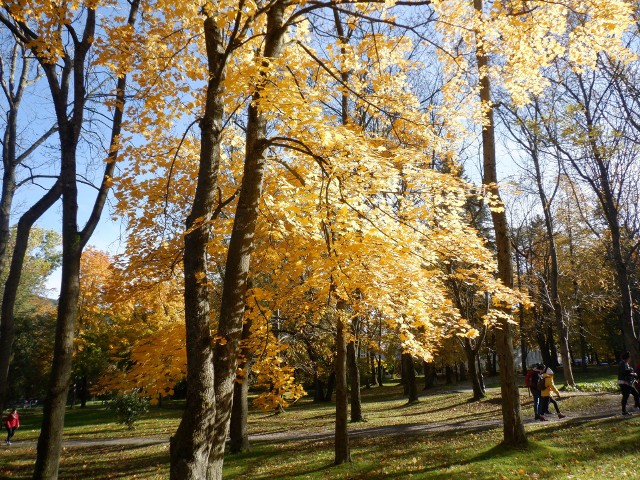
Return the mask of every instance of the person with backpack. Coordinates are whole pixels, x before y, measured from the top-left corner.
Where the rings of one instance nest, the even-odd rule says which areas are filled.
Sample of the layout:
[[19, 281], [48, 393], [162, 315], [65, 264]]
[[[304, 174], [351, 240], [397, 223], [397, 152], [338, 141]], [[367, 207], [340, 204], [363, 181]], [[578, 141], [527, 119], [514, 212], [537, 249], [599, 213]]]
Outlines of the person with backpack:
[[542, 409], [540, 390], [538, 388], [538, 384], [541, 378], [542, 378], [541, 373], [544, 367], [543, 365], [538, 363], [528, 370], [525, 379], [525, 385], [529, 390], [533, 398], [534, 416], [535, 420], [546, 421], [546, 419], [542, 414], [543, 410]]
[[5, 444], [10, 445], [12, 444], [11, 439], [14, 434], [16, 429], [20, 428], [19, 416], [17, 411], [18, 410], [14, 408], [11, 412], [5, 419], [5, 425], [8, 431], [7, 440], [6, 438]]
[[620, 362], [618, 366], [618, 382], [622, 395], [622, 399], [621, 403], [622, 409], [622, 415], [631, 415], [631, 413], [627, 411], [626, 406], [629, 396], [633, 394], [636, 409], [640, 409], [640, 396], [634, 385], [637, 375], [629, 364], [630, 354], [628, 351], [622, 354]]
[[551, 368], [547, 367], [542, 370], [540, 387], [541, 403], [541, 410], [542, 414], [552, 414], [549, 410], [549, 403], [553, 404], [559, 419], [565, 418], [567, 415], [562, 414], [560, 410], [557, 402], [551, 395], [552, 391], [560, 398], [560, 393], [554, 383], [554, 373]]

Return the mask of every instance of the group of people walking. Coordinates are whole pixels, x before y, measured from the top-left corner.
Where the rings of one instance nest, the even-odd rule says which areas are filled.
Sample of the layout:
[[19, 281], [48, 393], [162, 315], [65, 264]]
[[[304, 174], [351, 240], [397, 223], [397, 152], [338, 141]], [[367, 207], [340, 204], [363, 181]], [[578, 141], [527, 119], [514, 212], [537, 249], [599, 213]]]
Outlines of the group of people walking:
[[[557, 401], [553, 398], [552, 393], [555, 393], [560, 399], [560, 393], [556, 387], [553, 380], [554, 374], [551, 368], [537, 362], [527, 373], [525, 379], [525, 384], [528, 388], [533, 398], [534, 418], [540, 421], [547, 421], [546, 415], [552, 415], [548, 408], [551, 403], [560, 419], [565, 418], [565, 415], [561, 413]], [[630, 352], [624, 352], [618, 365], [618, 371], [617, 382], [622, 395], [621, 405], [622, 409], [622, 415], [632, 415], [627, 409], [628, 398], [632, 396], [634, 400], [634, 410], [640, 410], [640, 394], [636, 387], [640, 381], [640, 363], [635, 370], [630, 366]]]
[[549, 408], [550, 404], [553, 405], [559, 420], [566, 417], [560, 410], [557, 401], [553, 398], [552, 393], [560, 397], [560, 393], [556, 387], [553, 380], [554, 376], [552, 369], [542, 364], [538, 363], [528, 371], [525, 380], [525, 384], [529, 389], [533, 398], [534, 414], [535, 420], [543, 421], [547, 421], [546, 415], [551, 415]]

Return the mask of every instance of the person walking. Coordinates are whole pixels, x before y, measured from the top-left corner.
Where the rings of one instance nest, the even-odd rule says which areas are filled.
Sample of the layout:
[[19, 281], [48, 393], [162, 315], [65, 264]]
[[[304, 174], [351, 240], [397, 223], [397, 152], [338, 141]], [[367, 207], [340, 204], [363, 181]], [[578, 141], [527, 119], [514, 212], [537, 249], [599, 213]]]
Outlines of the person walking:
[[554, 373], [552, 369], [546, 366], [541, 374], [544, 380], [544, 388], [541, 392], [542, 414], [552, 414], [549, 410], [549, 403], [553, 404], [559, 419], [565, 418], [567, 415], [562, 414], [559, 408], [557, 401], [553, 398], [551, 394], [554, 393], [560, 398], [560, 393], [554, 383]]
[[618, 382], [622, 395], [621, 408], [622, 406], [622, 415], [631, 415], [631, 413], [627, 411], [626, 407], [629, 396], [632, 395], [635, 401], [635, 408], [640, 410], [640, 395], [633, 385], [637, 375], [629, 364], [630, 354], [628, 351], [622, 354], [621, 359], [618, 365]]
[[538, 383], [541, 377], [541, 373], [544, 365], [537, 363], [527, 372], [525, 379], [525, 383], [529, 390], [533, 399], [534, 416], [535, 420], [546, 421], [546, 418], [541, 414], [543, 413], [541, 401], [541, 392], [538, 388]]
[[5, 442], [8, 446], [12, 444], [11, 439], [14, 435], [15, 431], [20, 427], [19, 415], [18, 414], [17, 409], [14, 408], [9, 415], [5, 418], [5, 425], [8, 431], [7, 438]]

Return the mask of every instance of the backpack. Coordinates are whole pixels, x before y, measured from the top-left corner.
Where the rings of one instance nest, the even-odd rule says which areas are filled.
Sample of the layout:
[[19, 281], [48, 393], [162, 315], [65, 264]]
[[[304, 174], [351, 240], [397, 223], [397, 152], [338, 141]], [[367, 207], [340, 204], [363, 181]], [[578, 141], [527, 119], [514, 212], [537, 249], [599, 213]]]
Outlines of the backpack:
[[545, 390], [546, 388], [546, 379], [540, 374], [538, 374], [539, 379], [538, 377], [537, 381], [536, 386], [539, 391]]
[[535, 388], [534, 375], [538, 374], [532, 369], [531, 369], [527, 371], [525, 378], [525, 386], [528, 388]]

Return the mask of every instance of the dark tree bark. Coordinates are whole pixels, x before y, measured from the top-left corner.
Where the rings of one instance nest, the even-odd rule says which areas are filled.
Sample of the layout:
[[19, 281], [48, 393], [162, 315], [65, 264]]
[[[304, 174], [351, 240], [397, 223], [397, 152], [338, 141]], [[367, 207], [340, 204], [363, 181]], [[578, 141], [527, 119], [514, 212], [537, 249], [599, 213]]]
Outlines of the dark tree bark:
[[314, 400], [313, 398], [314, 403], [323, 402], [325, 399], [324, 383], [320, 380], [317, 370], [314, 374], [314, 384], [315, 388], [314, 393]]
[[[533, 308], [535, 330], [534, 332], [536, 341], [543, 360], [543, 364], [550, 366], [554, 364], [551, 351], [549, 339], [547, 338], [548, 329], [545, 325], [545, 309], [543, 299], [540, 299]], [[530, 291], [530, 296], [535, 299], [537, 297]], [[543, 285], [540, 289], [544, 289]], [[541, 303], [542, 307], [539, 306]]]
[[486, 389], [483, 376], [482, 366], [480, 358], [480, 354], [477, 357], [477, 369], [479, 382], [481, 387], [482, 391], [486, 391]]
[[453, 368], [448, 364], [446, 365], [445, 366], [445, 382], [448, 386], [449, 385], [453, 384]]
[[480, 373], [477, 368], [477, 362], [478, 354], [470, 348], [469, 349], [465, 348], [465, 353], [467, 357], [467, 363], [469, 374], [471, 380], [473, 393], [472, 401], [477, 401], [485, 397], [485, 391], [483, 386], [480, 380]]
[[403, 396], [408, 396], [409, 392], [409, 386], [407, 368], [406, 362], [404, 357], [405, 353], [401, 353], [400, 360], [400, 383], [403, 387]]
[[351, 340], [347, 345], [347, 363], [349, 375], [350, 385], [351, 422], [361, 422], [365, 420], [362, 413], [362, 407], [360, 389], [360, 373], [357, 358], [357, 354], [355, 340]]
[[[520, 348], [521, 352], [521, 366], [523, 375], [527, 373], [528, 367], [527, 363], [528, 349], [526, 340], [525, 323], [525, 312], [524, 308], [520, 308], [519, 315]], [[520, 254], [520, 252], [516, 250], [515, 254], [517, 279], [518, 287], [521, 291], [524, 291], [521, 279], [521, 273], [523, 269], [521, 265], [521, 259], [523, 258]]]
[[549, 363], [547, 365], [555, 369], [558, 365], [558, 359], [557, 361], [558, 355], [554, 335], [554, 331], [553, 327], [552, 322], [548, 322], [547, 327], [547, 336], [551, 358]]
[[[251, 450], [248, 434], [247, 422], [248, 418], [249, 373], [251, 366], [251, 354], [248, 348], [244, 345], [241, 350], [240, 356], [238, 364], [238, 368], [241, 373], [237, 374], [234, 388], [232, 408], [230, 420], [229, 445], [230, 453], [236, 453], [247, 452]], [[245, 320], [242, 331], [242, 341], [246, 341], [250, 335], [251, 321]]]
[[11, 362], [13, 344], [15, 337], [15, 320], [14, 313], [18, 290], [31, 229], [36, 220], [57, 201], [62, 191], [62, 183], [58, 180], [51, 189], [26, 212], [22, 216], [19, 221], [16, 232], [16, 241], [13, 251], [11, 263], [3, 294], [2, 304], [0, 308], [0, 411], [3, 411], [4, 403], [9, 385], [8, 380], [9, 367]]
[[22, 153], [18, 155], [18, 115], [24, 93], [30, 83], [29, 74], [32, 57], [28, 55], [23, 41], [14, 36], [14, 42], [9, 59], [8, 70], [6, 70], [4, 60], [0, 65], [0, 83], [7, 102], [6, 120], [2, 143], [2, 164], [3, 168], [2, 181], [2, 191], [0, 197], [0, 278], [4, 277], [5, 269], [9, 255], [7, 249], [10, 236], [10, 220], [13, 202], [16, 190], [16, 169], [28, 157], [50, 136], [57, 130], [54, 126], [39, 139]]
[[[56, 65], [50, 64], [35, 45], [31, 50], [44, 71], [48, 81], [54, 105], [61, 150], [60, 181], [62, 185], [62, 274], [51, 375], [43, 412], [42, 429], [38, 440], [34, 479], [56, 479], [58, 470], [66, 400], [71, 377], [73, 351], [79, 292], [80, 257], [83, 249], [95, 229], [101, 215], [110, 186], [117, 157], [116, 139], [120, 131], [126, 76], [119, 78], [117, 98], [119, 107], [114, 113], [110, 151], [102, 182], [90, 216], [83, 230], [79, 231], [77, 226], [78, 198], [76, 152], [83, 123], [86, 98], [86, 61], [95, 35], [96, 13], [94, 9], [87, 8], [83, 37], [73, 36], [73, 58], [67, 50], [63, 53], [61, 71]], [[30, 40], [37, 39], [36, 33], [22, 27], [19, 34]], [[129, 24], [133, 25], [137, 9], [137, 0], [131, 3]], [[73, 107], [72, 115], [68, 116], [67, 107], [71, 103]], [[72, 101], [70, 101], [70, 84], [72, 88]]]
[[[512, 340], [513, 336], [512, 327], [506, 320], [502, 320], [496, 329], [496, 350], [500, 367], [500, 377], [501, 389], [504, 444], [510, 446], [519, 446], [528, 444], [521, 416], [519, 393], [516, 378], [515, 364]], [[489, 192], [499, 199], [499, 194], [496, 163], [495, 138], [495, 129], [493, 115], [493, 106], [490, 87], [490, 80], [487, 74], [489, 65], [487, 54], [483, 50], [482, 39], [476, 34], [477, 41], [476, 48], [476, 57], [479, 75], [480, 98], [486, 111], [482, 132], [483, 172], [483, 183]], [[505, 212], [493, 209], [491, 213], [495, 236], [495, 241], [497, 252], [498, 276], [505, 286], [513, 288], [513, 272], [511, 252], [511, 244], [508, 232], [508, 225]], [[479, 16], [483, 16], [483, 0], [474, 0], [474, 8]]]
[[426, 390], [431, 388], [435, 385], [437, 377], [435, 368], [435, 364], [433, 362], [429, 362], [423, 361], [423, 365], [424, 379], [425, 383], [424, 388]]
[[351, 462], [347, 422], [348, 412], [346, 366], [347, 349], [344, 331], [345, 327], [341, 312], [346, 306], [343, 301], [338, 301], [338, 312], [336, 342], [336, 349], [337, 353], [336, 362], [336, 413], [335, 434], [334, 457], [334, 465], [338, 465]]
[[465, 337], [463, 341], [463, 349], [467, 358], [467, 365], [469, 376], [471, 380], [473, 393], [472, 401], [477, 401], [485, 397], [486, 395], [481, 369], [479, 368], [480, 362], [480, 349], [486, 335], [487, 328], [483, 326], [478, 337], [473, 340]]
[[[71, 38], [69, 49], [63, 50], [59, 64], [50, 63], [46, 53], [40, 51], [38, 34], [21, 22], [14, 22], [0, 14], [0, 20], [22, 43], [31, 45], [31, 52], [42, 68], [46, 76], [54, 106], [60, 142], [61, 164], [59, 179], [62, 191], [62, 274], [54, 350], [50, 382], [44, 406], [42, 430], [38, 442], [34, 478], [57, 479], [66, 399], [71, 377], [73, 346], [78, 303], [80, 258], [83, 249], [95, 229], [101, 215], [111, 183], [118, 152], [116, 140], [119, 135], [125, 98], [126, 75], [119, 78], [117, 84], [116, 102], [119, 108], [115, 110], [112, 124], [110, 149], [102, 181], [89, 218], [82, 231], [77, 228], [78, 194], [76, 171], [76, 152], [84, 118], [86, 99], [86, 72], [88, 54], [93, 42], [96, 22], [96, 11], [88, 7], [82, 14], [86, 15], [83, 34], [79, 36], [70, 26]], [[139, 1], [135, 0], [130, 5], [129, 25], [133, 25]], [[69, 105], [73, 107], [70, 115], [67, 110]]]
[[324, 401], [327, 402], [331, 402], [332, 400], [334, 391], [336, 387], [336, 373], [335, 369], [333, 370], [332, 370], [328, 378], [327, 383], [326, 394], [325, 392]]
[[80, 381], [79, 389], [80, 405], [81, 408], [85, 408], [88, 397], [88, 379], [86, 375], [83, 375]]
[[[10, 220], [13, 202], [16, 190], [16, 168], [53, 134], [58, 130], [54, 126], [29, 147], [19, 155], [17, 151], [18, 135], [18, 115], [23, 95], [29, 83], [29, 71], [32, 58], [27, 53], [23, 42], [15, 35], [8, 72], [0, 68], [0, 82], [7, 101], [6, 123], [2, 141], [2, 164], [3, 168], [2, 185], [2, 192], [0, 196], [0, 278], [4, 277], [5, 270], [9, 254], [7, 250], [10, 236]], [[21, 273], [14, 270], [7, 278], [9, 294], [3, 294], [3, 312], [0, 321], [0, 411], [3, 411], [8, 388], [8, 371], [12, 356], [12, 350], [15, 333], [13, 310], [15, 303], [15, 294]], [[17, 237], [13, 255], [16, 259], [14, 267], [18, 265], [21, 271], [24, 254], [19, 252], [23, 245], [25, 253], [30, 229], [25, 229], [24, 223], [29, 221], [25, 218], [21, 233], [25, 238]], [[27, 214], [31, 218], [39, 212], [39, 217], [47, 210], [34, 206]], [[18, 260], [22, 254], [22, 259]], [[35, 222], [36, 218], [31, 223]]]
[[467, 377], [467, 373], [465, 364], [461, 362], [457, 364], [458, 380], [459, 381], [466, 381]]
[[402, 373], [404, 382], [406, 389], [406, 394], [409, 403], [417, 402], [419, 400], [418, 396], [418, 392], [415, 371], [412, 354], [408, 353], [402, 353]]
[[312, 343], [309, 338], [305, 338], [304, 341], [309, 359], [313, 366], [314, 384], [314, 392], [313, 401], [314, 403], [323, 402], [325, 397], [324, 387], [325, 388], [324, 382], [320, 378], [318, 359], [318, 356], [315, 351]]
[[375, 354], [372, 352], [369, 353], [370, 367], [370, 382], [374, 385], [376, 385], [377, 373], [376, 363], [375, 358]]
[[[248, 274], [262, 190], [264, 173], [266, 164], [267, 132], [267, 115], [258, 106], [265, 83], [258, 83], [252, 96], [254, 101], [248, 107], [245, 162], [241, 187], [228, 249], [217, 336], [225, 341], [216, 343], [214, 357], [215, 396], [216, 400], [215, 425], [209, 456], [209, 465], [208, 478], [212, 480], [221, 479], [225, 442], [228, 428], [239, 343], [241, 333]], [[273, 58], [280, 55], [286, 28], [284, 24], [284, 13], [287, 3], [281, 0], [276, 0], [267, 12], [267, 31], [265, 37], [264, 58]], [[262, 82], [269, 81], [264, 77]]]
[[554, 227], [551, 209], [551, 201], [545, 192], [539, 158], [538, 141], [538, 135], [533, 132], [527, 131], [529, 136], [528, 147], [534, 166], [536, 184], [538, 189], [538, 194], [543, 207], [546, 236], [551, 264], [549, 274], [551, 304], [558, 333], [562, 360], [565, 385], [575, 385], [569, 354], [569, 330], [564, 318], [559, 289], [559, 281], [560, 275], [558, 263], [556, 244], [554, 234]]

